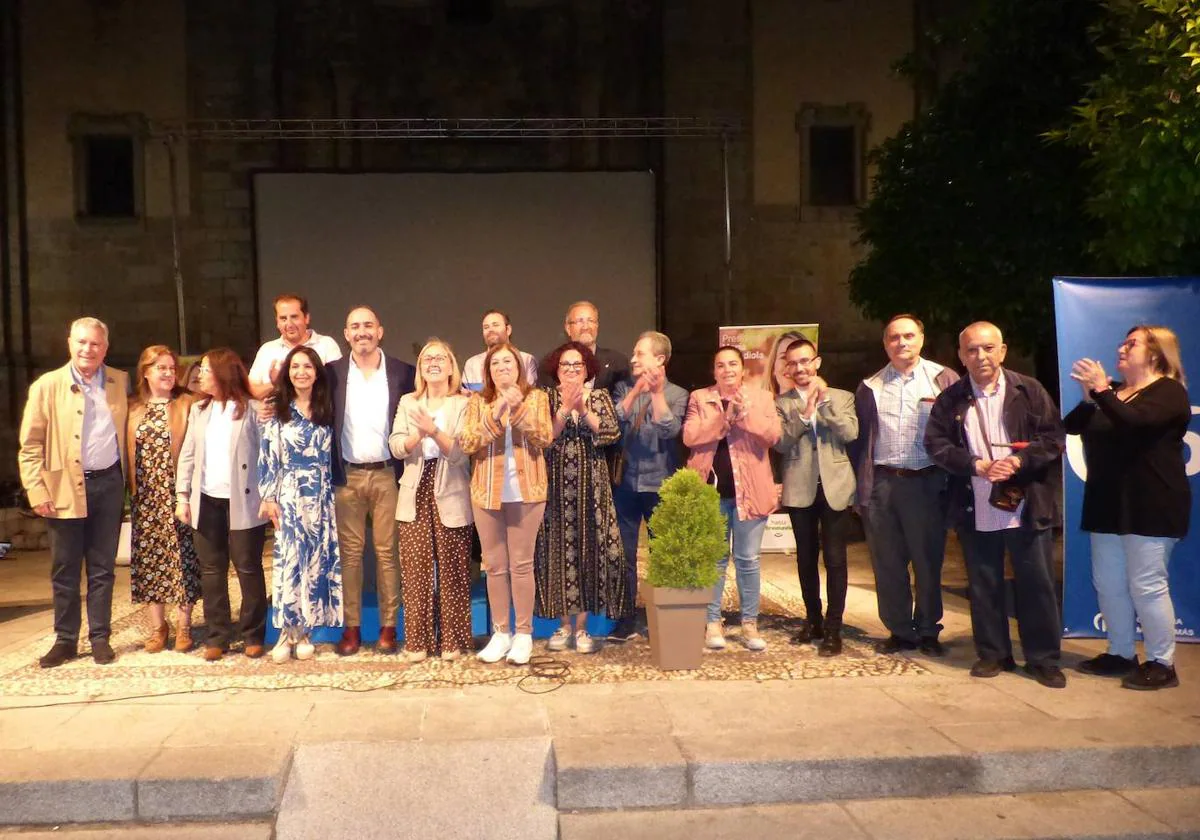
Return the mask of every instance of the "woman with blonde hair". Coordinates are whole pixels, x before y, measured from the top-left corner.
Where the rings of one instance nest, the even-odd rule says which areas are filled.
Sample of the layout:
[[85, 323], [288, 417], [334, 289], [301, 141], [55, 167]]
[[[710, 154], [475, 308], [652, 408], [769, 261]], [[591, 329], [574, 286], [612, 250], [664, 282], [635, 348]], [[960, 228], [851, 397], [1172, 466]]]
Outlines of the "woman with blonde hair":
[[[484, 388], [470, 398], [458, 443], [472, 461], [470, 491], [473, 514], [482, 549], [493, 628], [492, 638], [477, 656], [481, 661], [493, 663], [505, 658], [513, 665], [527, 665], [532, 652], [532, 621], [535, 601], [534, 550], [547, 499], [547, 473], [544, 452], [553, 440], [546, 391], [531, 387], [523, 374], [520, 350], [507, 342], [489, 348], [483, 364]], [[515, 607], [516, 627], [510, 627], [510, 602]]]
[[[1175, 668], [1175, 615], [1168, 584], [1168, 564], [1173, 548], [1188, 532], [1191, 503], [1190, 486], [1186, 475], [1183, 440], [1192, 414], [1176, 335], [1164, 326], [1136, 325], [1118, 347], [1117, 369], [1124, 379], [1111, 383], [1099, 361], [1084, 358], [1074, 363], [1070, 376], [1081, 384], [1084, 399], [1064, 418], [1067, 433], [1081, 435], [1087, 466], [1081, 528], [1091, 534], [1092, 575], [1108, 636], [1108, 651], [1079, 664], [1080, 671], [1096, 675], [1123, 677], [1122, 686], [1141, 691], [1178, 686]], [[1137, 623], [1141, 624], [1147, 661], [1139, 664], [1134, 647]]]
[[400, 397], [388, 444], [393, 455], [405, 463], [399, 485], [396, 514], [401, 566], [405, 645], [403, 657], [411, 663], [439, 653], [443, 659], [455, 659], [471, 646], [470, 593], [470, 565], [473, 519], [470, 490], [470, 461], [458, 443], [469, 401], [460, 391], [461, 377], [455, 354], [448, 343], [432, 337], [418, 354], [414, 391]]
[[149, 604], [151, 627], [143, 648], [150, 653], [161, 652], [167, 645], [170, 628], [165, 615], [165, 604], [177, 606], [175, 650], [184, 653], [192, 648], [191, 626], [192, 610], [201, 597], [199, 564], [193, 545], [190, 527], [173, 517], [177, 466], [193, 398], [177, 378], [178, 356], [166, 345], [153, 345], [143, 350], [137, 364], [133, 396], [130, 400], [125, 431], [126, 474], [131, 498], [131, 552], [130, 575], [132, 602]]

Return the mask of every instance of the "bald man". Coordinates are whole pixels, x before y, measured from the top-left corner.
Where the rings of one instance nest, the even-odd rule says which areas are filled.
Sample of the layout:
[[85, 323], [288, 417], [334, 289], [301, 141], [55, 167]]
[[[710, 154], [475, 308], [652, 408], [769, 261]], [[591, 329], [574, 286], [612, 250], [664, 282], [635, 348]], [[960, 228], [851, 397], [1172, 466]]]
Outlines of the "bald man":
[[1058, 465], [1065, 446], [1065, 432], [1056, 406], [1039, 381], [1003, 368], [1007, 350], [999, 327], [983, 320], [967, 326], [959, 335], [959, 356], [969, 375], [946, 389], [936, 398], [925, 432], [925, 446], [931, 458], [950, 474], [950, 521], [957, 529], [967, 567], [972, 629], [978, 660], [970, 670], [973, 677], [987, 678], [1015, 668], [1006, 607], [1004, 565], [1006, 551], [1013, 565], [1017, 619], [1026, 672], [1047, 688], [1065, 688], [1066, 679], [1059, 665], [1061, 646], [1061, 621], [1053, 574], [1053, 527], [1059, 520], [1056, 493]]
[[400, 578], [395, 542], [396, 532], [395, 516], [401, 463], [393, 460], [387, 441], [400, 397], [414, 389], [415, 367], [384, 353], [380, 345], [385, 332], [373, 308], [358, 305], [348, 313], [343, 334], [351, 352], [327, 365], [334, 405], [334, 446], [332, 461], [337, 523], [342, 565], [345, 629], [335, 651], [342, 656], [353, 655], [360, 649], [363, 558], [368, 518], [371, 523], [376, 558], [377, 590], [381, 630], [376, 650], [382, 653], [395, 653]]

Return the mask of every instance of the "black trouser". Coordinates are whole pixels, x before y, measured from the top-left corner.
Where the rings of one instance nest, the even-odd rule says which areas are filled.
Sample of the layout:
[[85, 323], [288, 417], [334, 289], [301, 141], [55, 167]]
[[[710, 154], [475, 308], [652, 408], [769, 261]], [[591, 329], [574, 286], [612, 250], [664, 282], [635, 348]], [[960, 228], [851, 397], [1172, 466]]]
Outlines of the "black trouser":
[[242, 639], [248, 645], [260, 645], [264, 642], [267, 607], [266, 589], [262, 558], [266, 528], [266, 524], [242, 530], [229, 530], [229, 500], [202, 495], [194, 543], [200, 567], [204, 612], [208, 633], [206, 646], [228, 649], [232, 634], [230, 605], [227, 579], [231, 559], [238, 578], [242, 597], [239, 622]]
[[46, 518], [52, 551], [51, 577], [54, 612], [54, 627], [58, 642], [77, 645], [81, 625], [80, 578], [86, 567], [89, 634], [91, 640], [107, 640], [111, 632], [111, 612], [116, 560], [124, 502], [124, 485], [121, 468], [117, 465], [85, 476], [87, 517], [66, 519]]
[[827, 610], [824, 618], [840, 621], [843, 617], [848, 587], [846, 546], [849, 509], [834, 511], [829, 506], [819, 482], [813, 504], [807, 507], [786, 507], [796, 542], [797, 570], [808, 620], [821, 619], [822, 611], [818, 557], [823, 554], [826, 573]]
[[1057, 664], [1061, 649], [1061, 622], [1052, 569], [1053, 563], [1052, 531], [1020, 527], [991, 532], [980, 532], [971, 527], [960, 527], [958, 531], [967, 571], [973, 636], [978, 657], [1001, 661], [1013, 655], [1006, 606], [1004, 568], [1005, 551], [1009, 553], [1014, 574], [1016, 618], [1025, 660], [1031, 664]]
[[[915, 475], [898, 475], [876, 468], [874, 485], [864, 516], [864, 524], [872, 561], [880, 619], [891, 635], [915, 643], [921, 638], [937, 638], [942, 628], [943, 607], [941, 581], [946, 537], [942, 498], [946, 477], [940, 469], [926, 469]], [[915, 604], [909, 570], [910, 564], [915, 582]]]

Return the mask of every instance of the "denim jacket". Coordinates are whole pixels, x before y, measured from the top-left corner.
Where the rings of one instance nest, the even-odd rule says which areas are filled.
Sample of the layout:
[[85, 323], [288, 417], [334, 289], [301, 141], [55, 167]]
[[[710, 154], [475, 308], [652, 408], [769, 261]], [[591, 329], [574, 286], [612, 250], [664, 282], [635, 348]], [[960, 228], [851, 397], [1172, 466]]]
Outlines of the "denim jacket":
[[[681, 466], [680, 449], [678, 440], [687, 408], [688, 392], [669, 381], [664, 384], [664, 395], [671, 414], [663, 421], [654, 420], [650, 394], [640, 394], [634, 399], [629, 414], [623, 413], [620, 406], [634, 384], [623, 379], [614, 386], [613, 397], [622, 434], [621, 445], [625, 451], [624, 471], [620, 487], [630, 492], [658, 492], [662, 482]], [[644, 411], [644, 416], [636, 432], [633, 428], [635, 420]]]

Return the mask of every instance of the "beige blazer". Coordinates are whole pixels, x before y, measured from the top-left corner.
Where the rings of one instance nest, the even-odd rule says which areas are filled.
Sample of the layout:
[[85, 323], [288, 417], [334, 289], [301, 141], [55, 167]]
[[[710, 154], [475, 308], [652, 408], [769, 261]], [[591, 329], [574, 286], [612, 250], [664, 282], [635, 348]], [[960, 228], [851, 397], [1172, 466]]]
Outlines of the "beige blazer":
[[[196, 394], [184, 393], [170, 399], [167, 404], [167, 419], [171, 442], [171, 459], [173, 464], [177, 465], [186, 429], [191, 406], [196, 400]], [[138, 489], [136, 485], [136, 432], [147, 411], [147, 404], [130, 397], [127, 423], [125, 427], [125, 470], [127, 482], [131, 495], [136, 496]]]
[[[454, 440], [451, 450], [439, 457], [434, 476], [434, 498], [440, 521], [447, 527], [461, 527], [473, 523], [470, 493], [470, 460], [461, 448], [458, 439], [463, 427], [468, 398], [460, 393], [446, 397], [443, 407], [449, 420], [445, 433]], [[400, 398], [389, 438], [389, 447], [393, 455], [404, 462], [403, 472], [399, 480], [396, 519], [401, 522], [413, 522], [416, 518], [416, 496], [425, 463], [423, 448], [420, 444], [411, 451], [405, 449], [405, 442], [414, 429], [409, 420], [409, 412], [415, 410], [418, 405], [429, 411], [427, 399], [408, 392]]]
[[[245, 530], [265, 524], [266, 520], [259, 516], [261, 501], [258, 485], [258, 462], [260, 447], [260, 427], [256, 416], [261, 403], [251, 400], [240, 419], [233, 420], [230, 450], [231, 465], [230, 530]], [[190, 505], [190, 525], [197, 529], [201, 500], [202, 474], [205, 461], [205, 434], [211, 411], [211, 403], [202, 399], [191, 407], [178, 463], [176, 477], [176, 495], [186, 497]]]
[[[56, 508], [55, 518], [86, 518], [87, 507], [82, 464], [81, 439], [85, 396], [75, 386], [69, 364], [44, 374], [31, 384], [20, 428], [18, 462], [21, 480], [32, 507], [51, 500]], [[105, 365], [105, 398], [116, 430], [120, 464], [125, 464], [125, 427], [127, 414], [128, 374]]]
[[822, 486], [828, 506], [835, 511], [843, 510], [854, 502], [856, 482], [854, 471], [845, 446], [857, 438], [859, 427], [853, 395], [847, 391], [829, 388], [826, 400], [816, 408], [815, 426], [800, 419], [803, 408], [797, 391], [792, 389], [776, 399], [783, 435], [774, 448], [782, 454], [782, 504], [787, 507], [810, 507], [815, 501], [818, 478]]

